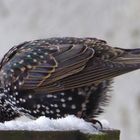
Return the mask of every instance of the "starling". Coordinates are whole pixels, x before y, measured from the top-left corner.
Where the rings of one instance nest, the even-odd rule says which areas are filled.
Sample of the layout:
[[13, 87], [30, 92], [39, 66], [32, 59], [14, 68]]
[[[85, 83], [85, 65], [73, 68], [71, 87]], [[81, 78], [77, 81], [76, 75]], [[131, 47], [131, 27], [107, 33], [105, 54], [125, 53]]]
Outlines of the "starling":
[[66, 37], [64, 38], [53, 38], [36, 40], [32, 41], [28, 41], [13, 47], [6, 53], [1, 61], [0, 66], [0, 80], [1, 84], [0, 93], [0, 121], [10, 120], [22, 114], [27, 115], [31, 117], [36, 118], [40, 116], [45, 116], [51, 118], [58, 118], [67, 116], [72, 114], [76, 116], [84, 119], [93, 118], [103, 112], [104, 106], [108, 103], [110, 96], [108, 92], [110, 89], [113, 78], [122, 74], [136, 70], [140, 68], [140, 49], [125, 49], [114, 47], [109, 46], [105, 41], [99, 39], [93, 38], [82, 38]]

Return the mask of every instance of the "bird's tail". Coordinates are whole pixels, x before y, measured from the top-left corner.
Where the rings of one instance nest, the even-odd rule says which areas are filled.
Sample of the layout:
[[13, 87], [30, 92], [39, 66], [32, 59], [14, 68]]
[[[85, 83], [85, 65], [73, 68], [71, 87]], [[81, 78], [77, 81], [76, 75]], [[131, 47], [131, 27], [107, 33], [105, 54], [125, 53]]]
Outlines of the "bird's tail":
[[[95, 79], [95, 81], [97, 80], [98, 82], [98, 77], [100, 81], [105, 80], [116, 77], [117, 76], [130, 72], [135, 70], [140, 69], [140, 49], [123, 49], [117, 48], [115, 49], [119, 49], [124, 53], [122, 53], [115, 58], [113, 59], [106, 60], [102, 60], [98, 59], [96, 60], [97, 62], [92, 61], [92, 68], [94, 75], [93, 77], [97, 77]], [[95, 70], [95, 74], [94, 72]]]
[[140, 49], [122, 49], [123, 53], [119, 56], [118, 55], [115, 59], [109, 60], [103, 60], [99, 58], [95, 58], [93, 57], [89, 62], [83, 71], [77, 74], [71, 76], [64, 79], [63, 80], [62, 82], [64, 86], [65, 87], [69, 88], [73, 86], [80, 86], [92, 83], [101, 82], [101, 81], [111, 79], [117, 76], [130, 72], [135, 70], [140, 69]]
[[[95, 83], [99, 83], [105, 80], [109, 80], [117, 76], [130, 72], [135, 70], [140, 69], [140, 49], [124, 49], [115, 48], [117, 52], [117, 49], [119, 50], [118, 51], [122, 51], [122, 53], [117, 55], [111, 59], [102, 59], [99, 57], [94, 57], [91, 59], [89, 61], [84, 69], [78, 73], [75, 74], [65, 78], [61, 80], [59, 80], [59, 86], [54, 84], [48, 85], [46, 87], [49, 92], [64, 90], [83, 86], [88, 85]], [[50, 90], [54, 89], [53, 90], [53, 91]]]
[[116, 58], [114, 61], [115, 62], [123, 64], [127, 67], [131, 67], [131, 66], [136, 69], [139, 69], [140, 67], [140, 49], [120, 49], [123, 50], [123, 54]]

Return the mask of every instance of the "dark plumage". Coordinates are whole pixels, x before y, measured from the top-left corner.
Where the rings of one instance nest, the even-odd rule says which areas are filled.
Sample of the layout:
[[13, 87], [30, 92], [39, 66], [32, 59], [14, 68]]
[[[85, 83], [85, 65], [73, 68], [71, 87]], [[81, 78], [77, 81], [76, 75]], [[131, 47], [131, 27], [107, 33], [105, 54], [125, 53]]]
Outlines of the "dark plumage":
[[0, 98], [3, 100], [0, 104], [1, 113], [0, 116], [1, 121], [10, 120], [22, 114], [26, 114], [36, 118], [37, 117], [44, 115], [51, 118], [56, 118], [65, 116], [69, 114], [73, 114], [77, 116], [85, 119], [89, 118], [94, 117], [101, 113], [109, 98], [108, 92], [113, 77], [135, 70], [140, 68], [140, 49], [128, 49], [114, 48], [109, 46], [105, 41], [94, 38], [76, 38], [68, 37], [66, 38], [54, 38], [31, 41], [25, 42], [19, 45], [14, 47], [7, 53], [5, 55], [1, 62], [0, 68], [1, 94]]

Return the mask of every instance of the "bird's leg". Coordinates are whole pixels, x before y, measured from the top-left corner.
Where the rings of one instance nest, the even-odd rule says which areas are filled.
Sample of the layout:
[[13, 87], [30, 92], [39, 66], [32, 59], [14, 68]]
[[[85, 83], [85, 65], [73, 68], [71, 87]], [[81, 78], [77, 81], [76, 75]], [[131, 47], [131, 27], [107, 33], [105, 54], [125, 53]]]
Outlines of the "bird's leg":
[[102, 128], [103, 130], [103, 126], [102, 123], [98, 120], [92, 117], [92, 118], [87, 116], [84, 112], [82, 115], [82, 117], [83, 117], [85, 121], [90, 122], [92, 123], [94, 128], [97, 129], [98, 129], [97, 126], [94, 125], [99, 124], [101, 130]]
[[99, 124], [100, 125], [100, 129], [103, 129], [103, 127], [102, 123], [98, 120], [94, 118], [88, 118], [87, 121], [92, 123], [96, 129], [98, 128], [94, 125]]

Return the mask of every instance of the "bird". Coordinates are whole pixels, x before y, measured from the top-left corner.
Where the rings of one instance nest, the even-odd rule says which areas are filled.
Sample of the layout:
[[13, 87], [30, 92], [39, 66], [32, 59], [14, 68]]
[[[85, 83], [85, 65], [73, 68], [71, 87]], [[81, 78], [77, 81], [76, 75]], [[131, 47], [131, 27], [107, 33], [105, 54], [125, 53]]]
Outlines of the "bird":
[[70, 37], [53, 37], [53, 38], [33, 40], [34, 41], [27, 41], [13, 47], [5, 54], [0, 63], [0, 121], [2, 122], [13, 119], [21, 115], [26, 115], [35, 119], [41, 116], [44, 116], [55, 119], [67, 116], [68, 115], [74, 115], [87, 121], [92, 121], [103, 112], [111, 97], [110, 92], [114, 77], [136, 70], [140, 68], [140, 48], [132, 49], [127, 49], [109, 46], [106, 41], [100, 39], [89, 37], [82, 38]]

